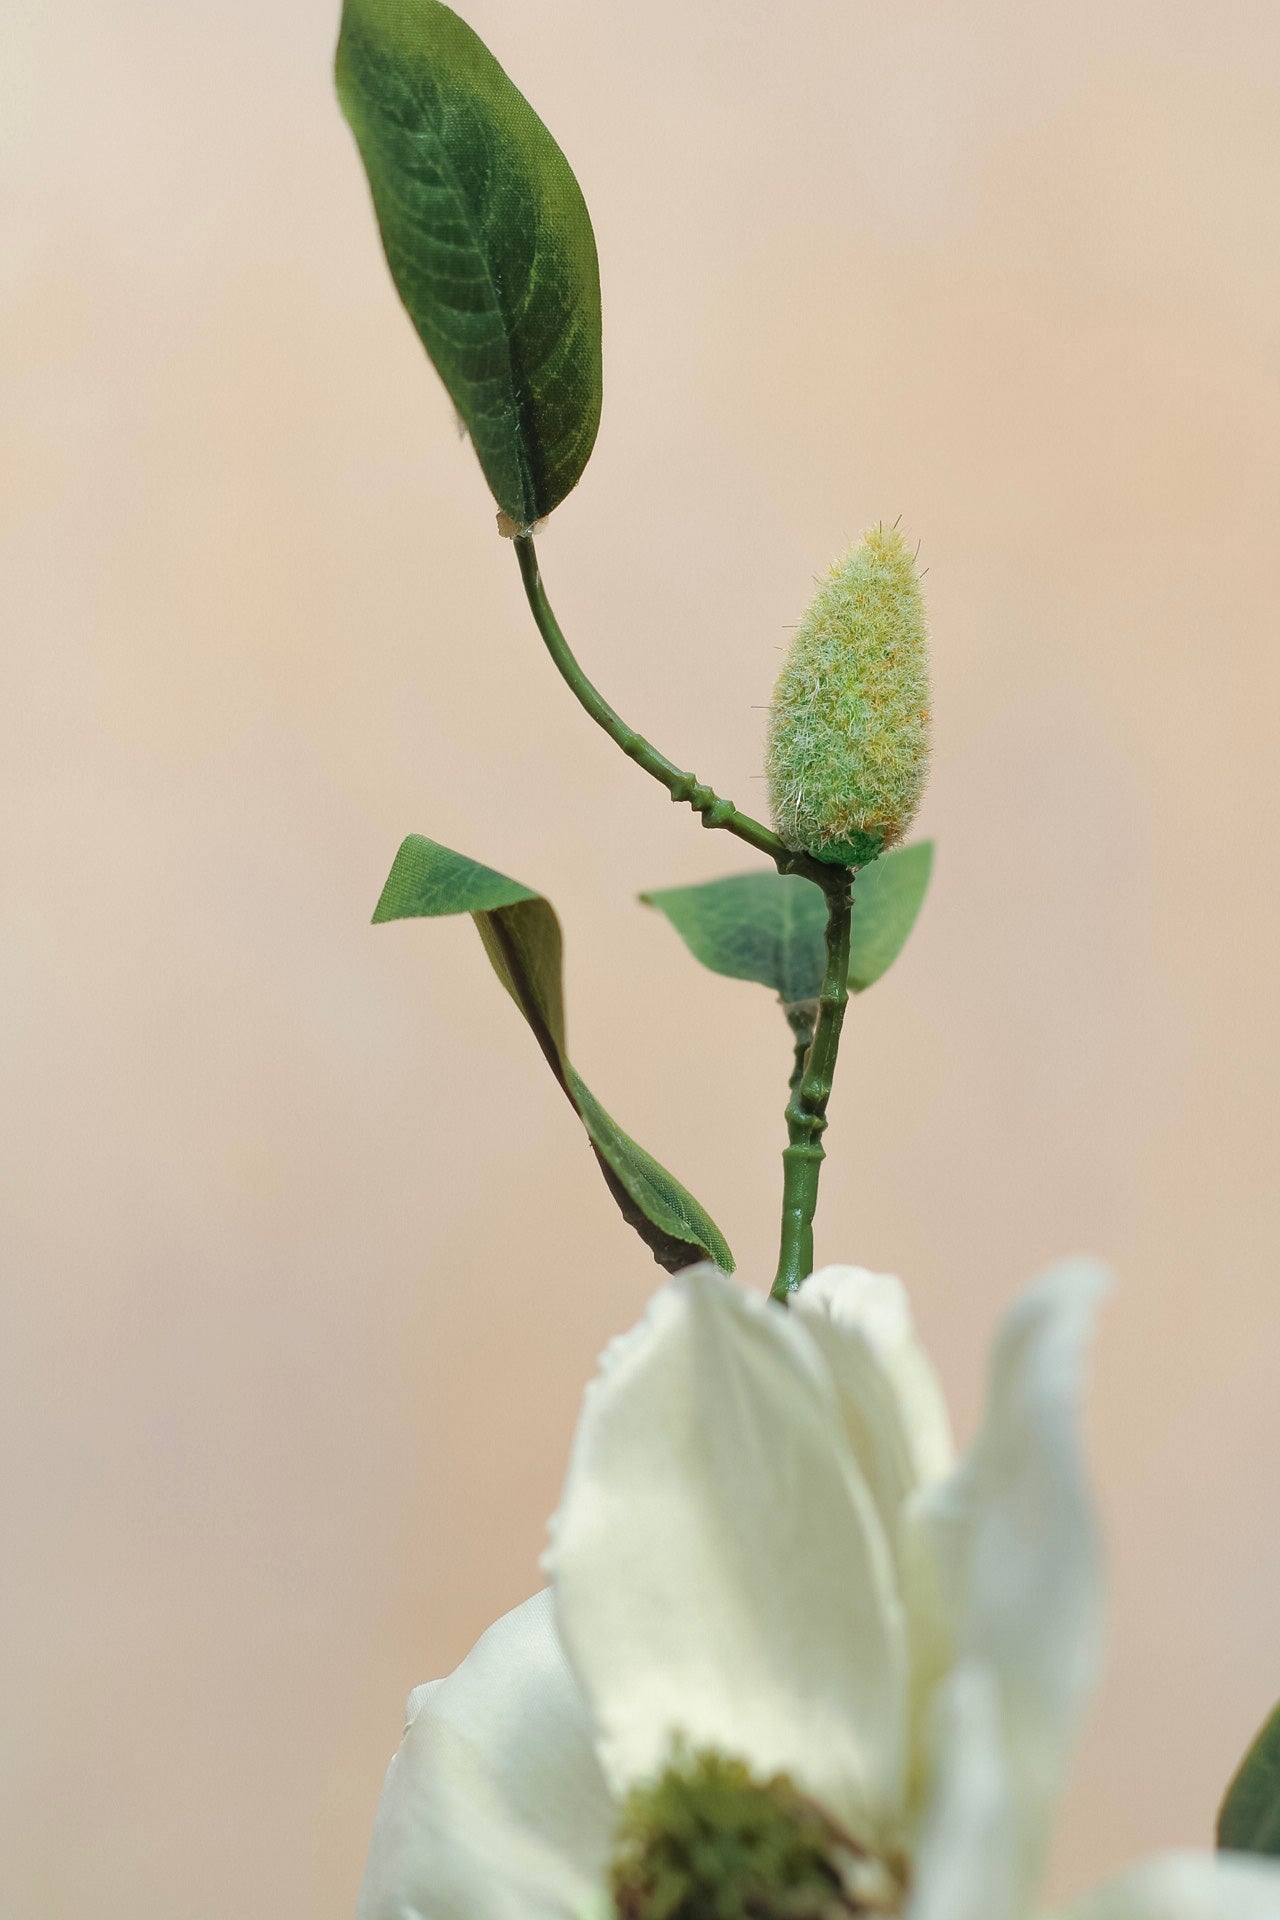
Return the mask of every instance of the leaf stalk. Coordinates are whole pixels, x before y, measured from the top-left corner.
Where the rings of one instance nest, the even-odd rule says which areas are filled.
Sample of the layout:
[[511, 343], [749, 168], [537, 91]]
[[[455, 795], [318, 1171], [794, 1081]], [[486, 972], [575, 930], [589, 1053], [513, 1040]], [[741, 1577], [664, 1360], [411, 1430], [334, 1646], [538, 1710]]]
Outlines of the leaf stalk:
[[774, 861], [781, 873], [800, 873], [822, 885], [822, 864], [805, 854], [788, 849], [778, 835], [664, 756], [640, 733], [628, 725], [599, 692], [582, 669], [567, 642], [545, 593], [532, 534], [518, 534], [513, 540], [528, 602], [535, 622], [556, 668], [582, 707], [626, 755], [665, 787], [674, 802], [687, 804], [701, 816], [703, 827], [726, 830]]

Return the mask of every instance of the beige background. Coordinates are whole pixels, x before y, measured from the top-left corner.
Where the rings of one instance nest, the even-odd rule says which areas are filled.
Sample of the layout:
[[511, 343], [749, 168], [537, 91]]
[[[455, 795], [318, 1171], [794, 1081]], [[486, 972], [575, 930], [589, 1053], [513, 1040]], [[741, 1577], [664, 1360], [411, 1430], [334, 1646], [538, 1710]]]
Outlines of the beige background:
[[[369, 914], [402, 833], [421, 829], [548, 890], [564, 914], [575, 1056], [608, 1105], [699, 1192], [761, 1285], [771, 1269], [787, 1036], [767, 993], [702, 974], [634, 892], [750, 864], [672, 809], [573, 709], [536, 643], [476, 465], [393, 297], [329, 74], [335, 7], [298, 0], [8, 0], [0, 118], [4, 397], [0, 1044], [3, 1054], [3, 1765], [0, 1912], [97, 1920], [329, 1920], [350, 1914], [379, 1783], [409, 1684], [450, 1666], [493, 1615], [530, 1592], [581, 1389], [603, 1340], [638, 1315], [657, 1271], [615, 1220], [572, 1119], [464, 923], [369, 929]], [[872, 518], [898, 516], [923, 540], [936, 650], [937, 759], [922, 826], [940, 842], [935, 893], [901, 966], [851, 1013], [819, 1251], [901, 1271], [968, 1429], [995, 1310], [1057, 1251], [1096, 1248], [1122, 1276], [1101, 1337], [1090, 1423], [1113, 1568], [1112, 1662], [1066, 1810], [1055, 1881], [1070, 1890], [1137, 1849], [1207, 1837], [1218, 1790], [1280, 1683], [1280, 1217], [1277, 525], [1280, 502], [1280, 16], [1271, 0], [863, 2], [469, 0], [468, 14], [561, 137], [594, 209], [605, 281], [608, 392], [597, 456], [542, 543], [547, 581], [585, 661], [623, 712], [745, 805], [757, 800], [763, 701], [813, 575]]]

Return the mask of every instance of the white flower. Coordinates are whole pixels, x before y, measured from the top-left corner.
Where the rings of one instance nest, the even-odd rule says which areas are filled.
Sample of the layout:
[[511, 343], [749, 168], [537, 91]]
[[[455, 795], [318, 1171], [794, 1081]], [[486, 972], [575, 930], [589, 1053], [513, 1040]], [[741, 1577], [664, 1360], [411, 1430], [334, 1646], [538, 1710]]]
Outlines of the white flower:
[[[612, 1345], [587, 1396], [548, 1558], [552, 1587], [496, 1623], [451, 1677], [416, 1690], [375, 1823], [358, 1920], [602, 1920], [616, 1910], [642, 1918], [665, 1807], [691, 1808], [718, 1755], [776, 1820], [816, 1820], [824, 1891], [736, 1909], [690, 1900], [678, 1913], [904, 1914], [907, 1920], [1026, 1920], [1032, 1912], [1066, 1754], [1097, 1663], [1100, 1609], [1098, 1550], [1076, 1425], [1083, 1355], [1102, 1279], [1093, 1266], [1073, 1262], [1044, 1277], [1006, 1313], [995, 1347], [985, 1417], [973, 1447], [955, 1464], [943, 1399], [896, 1280], [845, 1267], [816, 1273], [785, 1311], [703, 1267], [663, 1288], [640, 1326]], [[1242, 1857], [1173, 1854], [1132, 1869], [1064, 1912], [1073, 1920], [1280, 1920], [1280, 1867]]]

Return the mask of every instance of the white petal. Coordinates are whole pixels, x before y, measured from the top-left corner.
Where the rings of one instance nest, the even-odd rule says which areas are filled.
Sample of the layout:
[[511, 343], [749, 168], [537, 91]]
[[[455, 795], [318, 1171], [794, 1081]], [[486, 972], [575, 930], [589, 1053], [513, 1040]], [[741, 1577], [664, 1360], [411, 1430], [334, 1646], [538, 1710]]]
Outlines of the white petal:
[[814, 1273], [793, 1297], [792, 1306], [819, 1345], [835, 1383], [849, 1442], [879, 1510], [890, 1544], [895, 1543], [901, 1508], [911, 1492], [944, 1476], [954, 1464], [950, 1425], [937, 1375], [916, 1337], [906, 1293], [896, 1278], [855, 1267], [829, 1266]]
[[610, 1348], [586, 1400], [549, 1556], [562, 1636], [598, 1727], [604, 1768], [617, 1792], [662, 1770], [675, 1739], [743, 1758], [760, 1775], [785, 1770], [861, 1837], [896, 1819], [901, 1803], [904, 1706], [903, 1633], [886, 1543], [872, 1502], [848, 1450], [829, 1375], [797, 1317], [703, 1267], [681, 1275], [657, 1295], [644, 1322]]
[[1002, 1725], [1018, 1823], [1021, 1899], [1028, 1902], [1038, 1881], [1053, 1808], [1079, 1711], [1096, 1675], [1101, 1613], [1099, 1554], [1077, 1423], [1085, 1347], [1105, 1275], [1092, 1263], [1072, 1262], [1053, 1269], [1006, 1312], [996, 1341], [983, 1425], [971, 1449], [952, 1477], [918, 1496], [907, 1518], [916, 1535], [909, 1563], [920, 1584], [912, 1589], [913, 1656], [927, 1685], [929, 1667], [974, 1657], [991, 1668], [1000, 1687]]
[[1015, 1912], [1016, 1836], [1001, 1734], [999, 1690], [991, 1671], [971, 1661], [952, 1670], [934, 1696], [931, 1716], [932, 1790], [915, 1853], [914, 1882], [905, 1920], [1011, 1920]]
[[617, 1816], [593, 1753], [591, 1726], [557, 1638], [550, 1595], [544, 1592], [494, 1623], [451, 1677], [414, 1690], [403, 1741], [391, 1764], [378, 1810], [356, 1917], [361, 1920], [573, 1920], [607, 1910], [603, 1873]]
[[1280, 1920], [1280, 1862], [1245, 1855], [1185, 1852], [1162, 1855], [1131, 1867], [1083, 1897], [1057, 1910], [1055, 1920]]

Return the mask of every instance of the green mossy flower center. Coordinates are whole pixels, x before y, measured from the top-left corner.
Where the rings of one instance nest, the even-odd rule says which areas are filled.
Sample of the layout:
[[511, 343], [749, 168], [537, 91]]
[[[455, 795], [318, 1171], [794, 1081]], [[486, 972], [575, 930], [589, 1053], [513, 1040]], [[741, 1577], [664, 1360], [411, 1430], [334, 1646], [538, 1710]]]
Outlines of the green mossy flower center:
[[842, 1920], [882, 1903], [860, 1899], [856, 1886], [865, 1866], [875, 1866], [785, 1774], [760, 1783], [743, 1763], [714, 1753], [701, 1753], [687, 1760], [680, 1756], [653, 1785], [633, 1791], [625, 1808], [610, 1880], [618, 1920]]

